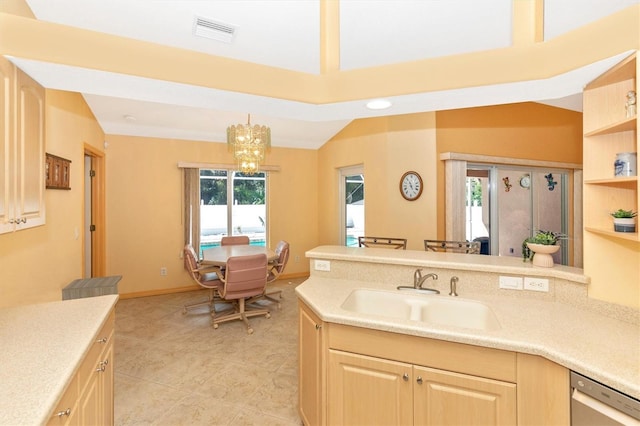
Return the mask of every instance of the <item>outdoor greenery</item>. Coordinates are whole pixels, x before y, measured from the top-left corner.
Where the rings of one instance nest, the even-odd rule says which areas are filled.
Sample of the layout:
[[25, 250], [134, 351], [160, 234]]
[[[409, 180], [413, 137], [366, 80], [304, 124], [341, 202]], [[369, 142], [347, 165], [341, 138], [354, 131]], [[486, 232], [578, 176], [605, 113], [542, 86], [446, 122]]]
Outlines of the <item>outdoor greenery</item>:
[[615, 218], [632, 218], [637, 216], [637, 212], [635, 212], [631, 210], [618, 209], [618, 210], [610, 214]]
[[200, 190], [202, 202], [206, 205], [227, 205], [227, 181], [228, 175], [233, 178], [234, 201], [240, 205], [261, 204], [265, 204], [265, 172], [252, 175], [248, 175], [238, 172], [228, 172], [225, 170], [201, 170], [200, 173]]

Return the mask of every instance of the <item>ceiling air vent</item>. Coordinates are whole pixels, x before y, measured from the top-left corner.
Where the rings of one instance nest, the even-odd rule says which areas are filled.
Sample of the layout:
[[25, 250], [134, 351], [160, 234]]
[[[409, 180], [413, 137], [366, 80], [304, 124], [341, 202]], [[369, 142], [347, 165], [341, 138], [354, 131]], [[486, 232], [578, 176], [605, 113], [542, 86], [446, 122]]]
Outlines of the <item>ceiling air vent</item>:
[[194, 27], [193, 31], [194, 35], [215, 40], [231, 43], [235, 34], [236, 27], [228, 24], [196, 16], [194, 22]]

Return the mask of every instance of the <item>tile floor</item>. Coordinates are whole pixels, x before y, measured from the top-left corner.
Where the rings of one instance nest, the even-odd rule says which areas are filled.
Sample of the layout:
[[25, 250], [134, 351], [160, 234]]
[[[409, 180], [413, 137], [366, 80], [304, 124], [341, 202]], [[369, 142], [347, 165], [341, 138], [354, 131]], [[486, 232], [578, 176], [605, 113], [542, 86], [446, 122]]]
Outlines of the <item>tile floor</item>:
[[222, 323], [216, 331], [211, 326], [207, 306], [182, 314], [182, 305], [206, 299], [206, 291], [200, 291], [122, 300], [116, 306], [114, 400], [116, 425], [297, 425], [301, 424], [297, 411], [298, 392], [297, 379], [297, 302], [294, 290], [305, 278], [276, 282], [283, 289], [282, 310], [272, 305], [270, 320], [262, 316], [249, 319], [255, 332], [249, 336], [242, 321]]

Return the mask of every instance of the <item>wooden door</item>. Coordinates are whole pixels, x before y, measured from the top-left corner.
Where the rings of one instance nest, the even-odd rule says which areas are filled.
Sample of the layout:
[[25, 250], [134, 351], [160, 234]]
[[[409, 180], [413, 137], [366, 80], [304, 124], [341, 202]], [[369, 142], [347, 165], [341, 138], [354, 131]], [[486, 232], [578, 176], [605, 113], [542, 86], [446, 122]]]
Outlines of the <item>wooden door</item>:
[[414, 397], [414, 419], [416, 425], [468, 425], [516, 425], [516, 384], [423, 367], [415, 366], [413, 372], [415, 384]]
[[371, 426], [380, 425], [413, 425], [412, 400], [412, 368], [410, 364], [343, 352], [330, 349], [329, 353], [328, 376], [328, 425], [367, 425]]
[[324, 400], [322, 396], [324, 371], [323, 366], [323, 333], [321, 321], [304, 305], [300, 304], [299, 309], [299, 409], [300, 415], [305, 425], [318, 425], [323, 424], [324, 412]]

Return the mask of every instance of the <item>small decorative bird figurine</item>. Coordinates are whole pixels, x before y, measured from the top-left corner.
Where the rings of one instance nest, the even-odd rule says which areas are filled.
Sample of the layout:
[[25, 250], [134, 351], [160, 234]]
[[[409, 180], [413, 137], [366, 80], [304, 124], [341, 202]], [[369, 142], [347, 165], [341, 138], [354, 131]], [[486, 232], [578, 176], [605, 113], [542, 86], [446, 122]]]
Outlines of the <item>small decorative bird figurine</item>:
[[501, 180], [503, 180], [505, 187], [505, 192], [509, 192], [512, 186], [509, 181], [509, 177], [505, 177]]
[[552, 173], [548, 173], [550, 174], [543, 176], [546, 178], [549, 192], [550, 191], [553, 191], [557, 182], [553, 180], [553, 176]]

